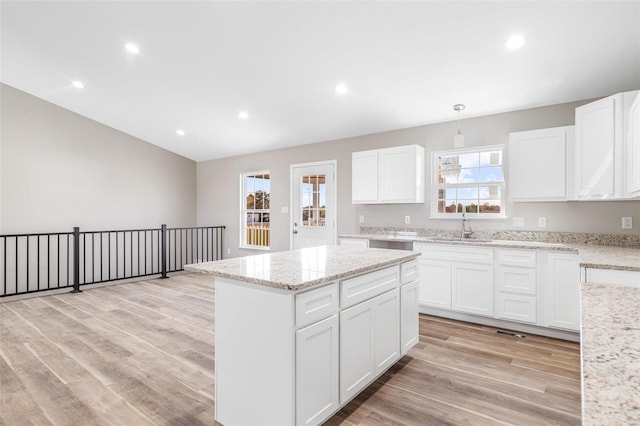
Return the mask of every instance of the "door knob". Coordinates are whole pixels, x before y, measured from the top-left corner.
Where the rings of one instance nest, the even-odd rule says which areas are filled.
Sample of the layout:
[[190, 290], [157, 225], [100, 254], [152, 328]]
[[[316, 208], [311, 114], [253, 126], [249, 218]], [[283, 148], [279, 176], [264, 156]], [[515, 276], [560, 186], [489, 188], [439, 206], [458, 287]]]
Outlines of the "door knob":
[[291, 231], [294, 233], [292, 234], [296, 234], [299, 232], [296, 230]]

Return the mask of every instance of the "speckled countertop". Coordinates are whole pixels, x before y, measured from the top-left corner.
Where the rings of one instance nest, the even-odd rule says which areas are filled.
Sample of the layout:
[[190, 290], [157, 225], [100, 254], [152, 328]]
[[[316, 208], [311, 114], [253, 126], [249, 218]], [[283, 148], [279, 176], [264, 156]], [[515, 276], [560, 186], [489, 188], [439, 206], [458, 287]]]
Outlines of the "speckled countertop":
[[283, 290], [296, 291], [306, 289], [364, 273], [387, 266], [401, 263], [415, 258], [421, 254], [404, 250], [374, 249], [339, 246], [324, 246], [303, 249], [236, 258], [204, 263], [185, 265], [184, 269], [188, 271], [206, 273], [221, 277], [252, 283]]
[[352, 235], [341, 235], [340, 238], [356, 238], [372, 240], [455, 245], [474, 245], [499, 248], [526, 249], [532, 249], [577, 252], [579, 256], [580, 266], [604, 269], [614, 269], [640, 271], [640, 247], [621, 247], [592, 244], [560, 243], [552, 243], [537, 241], [469, 239], [454, 239], [443, 237], [399, 236], [380, 234], [354, 234]]
[[640, 425], [640, 289], [631, 287], [583, 283], [581, 295], [581, 345], [583, 376], [583, 425]]

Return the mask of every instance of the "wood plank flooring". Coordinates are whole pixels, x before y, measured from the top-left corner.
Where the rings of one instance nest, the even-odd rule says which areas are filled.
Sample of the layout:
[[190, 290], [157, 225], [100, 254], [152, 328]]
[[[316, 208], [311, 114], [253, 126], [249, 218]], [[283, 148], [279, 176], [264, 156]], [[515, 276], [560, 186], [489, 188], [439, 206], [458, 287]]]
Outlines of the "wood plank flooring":
[[[152, 280], [92, 289], [79, 294], [64, 294], [0, 303], [0, 425], [210, 425], [214, 423], [214, 284], [210, 276], [191, 274], [176, 276], [166, 280]], [[425, 316], [420, 316], [420, 343], [395, 366], [329, 421], [327, 425], [423, 425], [460, 424], [567, 425], [580, 424], [580, 369], [578, 344], [530, 335], [523, 340], [496, 334], [494, 328]]]

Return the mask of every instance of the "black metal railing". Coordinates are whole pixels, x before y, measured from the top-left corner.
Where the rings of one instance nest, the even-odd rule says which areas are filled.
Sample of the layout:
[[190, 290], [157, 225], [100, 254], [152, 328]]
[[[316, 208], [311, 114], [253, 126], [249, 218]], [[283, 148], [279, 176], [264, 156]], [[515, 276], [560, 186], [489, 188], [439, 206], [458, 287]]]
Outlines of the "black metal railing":
[[73, 287], [73, 291], [80, 291], [80, 286], [155, 275], [166, 278], [168, 273], [182, 271], [185, 264], [223, 259], [223, 226], [168, 228], [163, 224], [160, 228], [98, 231], [81, 231], [76, 227], [73, 232], [0, 235], [0, 270], [0, 297]]

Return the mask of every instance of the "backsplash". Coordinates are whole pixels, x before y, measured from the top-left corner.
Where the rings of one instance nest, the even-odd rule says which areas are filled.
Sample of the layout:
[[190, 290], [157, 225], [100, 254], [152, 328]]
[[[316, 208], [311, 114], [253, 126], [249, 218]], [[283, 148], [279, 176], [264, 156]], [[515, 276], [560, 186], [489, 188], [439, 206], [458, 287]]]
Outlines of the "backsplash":
[[[624, 247], [640, 247], [640, 235], [620, 234], [581, 233], [563, 232], [520, 231], [507, 230], [505, 231], [475, 231], [472, 238], [482, 239], [499, 240], [534, 241], [552, 243], [581, 244], [589, 244]], [[417, 228], [393, 227], [360, 227], [360, 234], [391, 234], [401, 232], [415, 232], [417, 236], [424, 237], [445, 237], [458, 236], [459, 232], [448, 230]]]

